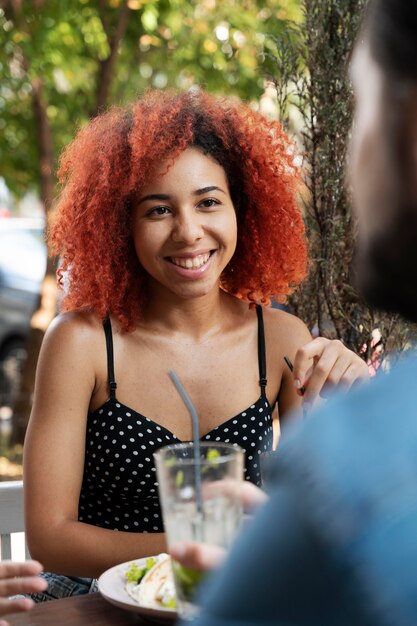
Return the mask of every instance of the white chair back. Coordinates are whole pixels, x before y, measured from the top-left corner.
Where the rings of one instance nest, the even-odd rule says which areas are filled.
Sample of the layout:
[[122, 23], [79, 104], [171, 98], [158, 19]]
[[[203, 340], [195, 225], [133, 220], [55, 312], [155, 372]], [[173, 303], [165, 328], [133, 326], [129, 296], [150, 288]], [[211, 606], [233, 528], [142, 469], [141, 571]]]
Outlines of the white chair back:
[[[5, 482], [0, 482], [0, 530], [1, 560], [12, 559], [11, 538], [12, 533], [24, 532], [23, 486], [23, 481], [7, 481]], [[26, 558], [30, 558], [26, 546], [25, 545], [25, 550]]]

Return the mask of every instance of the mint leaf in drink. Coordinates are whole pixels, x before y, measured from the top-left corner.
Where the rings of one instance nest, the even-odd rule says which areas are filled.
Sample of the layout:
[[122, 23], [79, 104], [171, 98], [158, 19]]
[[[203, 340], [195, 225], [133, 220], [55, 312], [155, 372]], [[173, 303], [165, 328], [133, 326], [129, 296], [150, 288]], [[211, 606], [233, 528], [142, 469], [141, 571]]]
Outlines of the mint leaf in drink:
[[175, 480], [175, 484], [177, 488], [181, 488], [183, 486], [184, 482], [184, 474], [183, 470], [178, 470], [176, 476]]
[[219, 451], [217, 449], [213, 448], [208, 448], [206, 455], [205, 460], [207, 464], [202, 467], [201, 471], [202, 473], [206, 473], [211, 469], [210, 465], [214, 465], [214, 461], [220, 457], [221, 455]]
[[220, 457], [221, 456], [219, 451], [218, 450], [213, 448], [209, 448], [207, 452], [206, 458], [208, 461], [212, 461]]
[[203, 572], [194, 570], [182, 565], [175, 561], [172, 561], [173, 570], [177, 580], [177, 583], [181, 590], [181, 593], [187, 601], [191, 601], [196, 591], [196, 589], [201, 582], [204, 576]]

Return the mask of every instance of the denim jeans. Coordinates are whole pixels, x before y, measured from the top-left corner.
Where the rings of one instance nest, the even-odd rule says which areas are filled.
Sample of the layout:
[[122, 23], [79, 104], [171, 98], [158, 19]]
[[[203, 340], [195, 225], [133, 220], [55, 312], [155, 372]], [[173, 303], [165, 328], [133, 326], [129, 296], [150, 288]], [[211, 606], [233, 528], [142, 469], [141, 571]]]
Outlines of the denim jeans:
[[72, 577], [57, 574], [49, 572], [43, 572], [39, 575], [48, 582], [48, 586], [47, 591], [30, 594], [29, 597], [36, 603], [43, 602], [56, 599], [60, 599], [71, 596], [81, 595], [98, 591], [97, 580], [92, 578]]

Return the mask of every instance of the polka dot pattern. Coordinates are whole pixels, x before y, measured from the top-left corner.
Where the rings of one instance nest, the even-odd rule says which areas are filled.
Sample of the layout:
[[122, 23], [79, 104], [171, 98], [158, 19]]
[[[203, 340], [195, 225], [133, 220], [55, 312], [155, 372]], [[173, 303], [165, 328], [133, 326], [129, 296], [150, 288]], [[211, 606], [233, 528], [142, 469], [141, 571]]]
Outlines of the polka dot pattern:
[[[164, 532], [153, 454], [158, 448], [180, 441], [172, 432], [120, 403], [114, 398], [110, 398], [102, 407], [88, 415], [84, 473], [79, 505], [79, 521], [114, 530], [133, 532]], [[202, 441], [224, 442], [239, 445], [245, 450], [244, 478], [260, 486], [260, 470], [259, 455], [266, 450], [271, 450], [273, 441], [271, 408], [265, 397], [261, 396], [257, 402], [241, 413], [223, 423], [202, 437]]]

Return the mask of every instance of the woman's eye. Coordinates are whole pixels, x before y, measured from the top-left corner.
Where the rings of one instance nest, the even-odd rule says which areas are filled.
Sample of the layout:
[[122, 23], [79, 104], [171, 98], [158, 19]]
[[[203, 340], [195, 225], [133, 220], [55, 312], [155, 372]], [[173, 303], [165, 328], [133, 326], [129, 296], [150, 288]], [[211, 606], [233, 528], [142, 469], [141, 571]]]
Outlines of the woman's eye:
[[218, 200], [211, 198], [209, 198], [202, 201], [201, 204], [204, 208], [210, 208], [219, 204], [220, 204]]
[[151, 209], [147, 212], [147, 216], [160, 216], [168, 214], [171, 210], [167, 207], [163, 206], [159, 206]]

